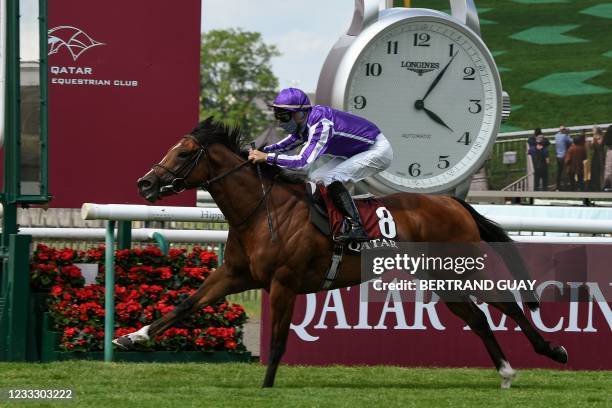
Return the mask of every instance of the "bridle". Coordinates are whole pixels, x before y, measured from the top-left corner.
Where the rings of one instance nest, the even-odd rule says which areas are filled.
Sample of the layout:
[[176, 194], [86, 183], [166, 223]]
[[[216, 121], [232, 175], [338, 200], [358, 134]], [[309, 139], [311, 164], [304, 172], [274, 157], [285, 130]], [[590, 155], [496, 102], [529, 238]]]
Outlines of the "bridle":
[[208, 150], [207, 146], [203, 145], [192, 135], [184, 136], [190, 139], [198, 145], [198, 149], [189, 160], [186, 161], [178, 170], [174, 171], [160, 163], [153, 165], [152, 169], [155, 173], [155, 169], [159, 167], [173, 176], [174, 178], [170, 183], [161, 187], [160, 190], [160, 195], [178, 194], [189, 188], [200, 187], [207, 190], [212, 184], [222, 179], [246, 165], [249, 164], [249, 161], [245, 161], [218, 176], [209, 179], [204, 181], [198, 185], [188, 185], [185, 181], [199, 164], [200, 159], [204, 156], [207, 164], [209, 177], [212, 175], [212, 169], [209, 158]]
[[[174, 171], [160, 163], [153, 165], [152, 169], [155, 174], [155, 168], [160, 168], [172, 175], [174, 178], [169, 184], [165, 185], [160, 188], [160, 195], [178, 194], [189, 188], [198, 187], [208, 190], [212, 184], [219, 181], [240, 169], [251, 162], [246, 160], [227, 171], [217, 176], [204, 180], [200, 185], [188, 185], [185, 181], [191, 174], [198, 165], [202, 157], [204, 157], [208, 168], [208, 172], [209, 178], [212, 174], [212, 168], [208, 151], [208, 147], [199, 142], [193, 135], [184, 136], [190, 139], [198, 145], [198, 149], [189, 160], [186, 161], [178, 170]], [[232, 224], [233, 227], [237, 227], [246, 223], [255, 213], [264, 202], [267, 201], [267, 197], [273, 187], [276, 177], [272, 181], [264, 191], [256, 206], [247, 215], [241, 222]]]

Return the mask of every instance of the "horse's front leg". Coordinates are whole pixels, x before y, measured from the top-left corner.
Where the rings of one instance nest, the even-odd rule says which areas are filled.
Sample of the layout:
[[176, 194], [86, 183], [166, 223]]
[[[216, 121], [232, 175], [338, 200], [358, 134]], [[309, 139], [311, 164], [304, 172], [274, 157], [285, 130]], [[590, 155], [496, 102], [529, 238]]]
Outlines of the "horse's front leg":
[[159, 318], [149, 325], [143, 327], [138, 331], [125, 335], [113, 340], [113, 343], [124, 349], [130, 349], [134, 343], [143, 342], [147, 341], [171, 326], [177, 323], [189, 315], [207, 305], [215, 303], [226, 295], [254, 288], [256, 285], [248, 274], [237, 274], [225, 264], [223, 264], [213, 272], [197, 290], [185, 300], [176, 306], [173, 310]]
[[270, 288], [271, 333], [270, 349], [268, 360], [268, 364], [263, 387], [273, 387], [276, 372], [281, 359], [285, 351], [288, 334], [293, 312], [296, 294], [293, 290], [276, 281], [272, 281]]

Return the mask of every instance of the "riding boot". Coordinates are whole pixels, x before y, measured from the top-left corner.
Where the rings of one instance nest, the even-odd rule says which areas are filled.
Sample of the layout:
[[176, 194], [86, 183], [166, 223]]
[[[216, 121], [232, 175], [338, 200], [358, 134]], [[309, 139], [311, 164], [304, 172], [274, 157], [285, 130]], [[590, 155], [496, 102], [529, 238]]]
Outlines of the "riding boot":
[[355, 204], [349, 193], [343, 184], [338, 181], [334, 181], [328, 186], [328, 190], [331, 200], [344, 217], [348, 226], [348, 230], [335, 237], [336, 240], [343, 242], [363, 242], [369, 240], [368, 236], [364, 229], [359, 213]]

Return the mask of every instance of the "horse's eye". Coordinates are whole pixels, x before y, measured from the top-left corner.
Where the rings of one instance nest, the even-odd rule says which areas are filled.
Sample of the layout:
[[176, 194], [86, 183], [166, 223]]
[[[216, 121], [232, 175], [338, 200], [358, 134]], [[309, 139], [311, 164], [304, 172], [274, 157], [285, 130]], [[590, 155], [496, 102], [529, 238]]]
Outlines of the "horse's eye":
[[178, 154], [178, 158], [183, 159], [189, 158], [190, 157], [190, 153], [185, 151], [182, 152]]

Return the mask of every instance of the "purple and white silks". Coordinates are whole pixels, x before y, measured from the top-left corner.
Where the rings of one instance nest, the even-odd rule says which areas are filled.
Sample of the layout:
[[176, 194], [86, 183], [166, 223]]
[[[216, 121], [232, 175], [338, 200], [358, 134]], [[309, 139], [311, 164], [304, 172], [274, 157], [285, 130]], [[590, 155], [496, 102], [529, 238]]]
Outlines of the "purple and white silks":
[[[363, 118], [325, 106], [317, 105], [312, 108], [307, 121], [307, 135], [292, 134], [275, 144], [263, 147], [262, 152], [273, 153], [268, 155], [267, 162], [272, 163], [284, 168], [296, 170], [309, 168], [320, 155], [327, 155], [344, 158], [348, 158], [368, 150], [374, 145], [378, 136], [381, 132], [374, 124]], [[302, 144], [304, 145], [298, 154], [294, 155], [281, 154]]]

